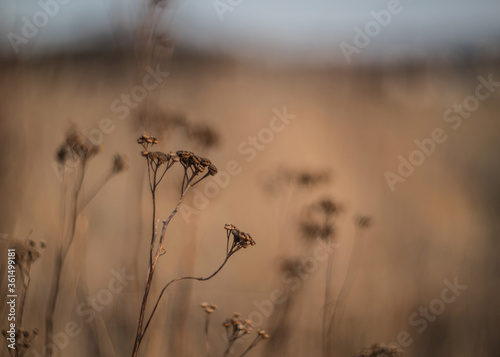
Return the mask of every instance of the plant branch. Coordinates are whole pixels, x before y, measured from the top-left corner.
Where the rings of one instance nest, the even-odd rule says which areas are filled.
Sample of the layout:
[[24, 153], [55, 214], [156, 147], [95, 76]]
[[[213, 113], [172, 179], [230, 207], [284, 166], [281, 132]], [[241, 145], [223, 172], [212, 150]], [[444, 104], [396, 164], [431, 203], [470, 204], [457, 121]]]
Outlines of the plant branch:
[[174, 283], [180, 281], [185, 280], [189, 280], [206, 281], [210, 279], [220, 272], [220, 271], [234, 252], [230, 252], [226, 257], [223, 262], [216, 271], [207, 277], [179, 277], [172, 280], [165, 285], [160, 293], [159, 297], [158, 297], [154, 307], [146, 324], [141, 338], [143, 337], [155, 313], [161, 299], [167, 288]]

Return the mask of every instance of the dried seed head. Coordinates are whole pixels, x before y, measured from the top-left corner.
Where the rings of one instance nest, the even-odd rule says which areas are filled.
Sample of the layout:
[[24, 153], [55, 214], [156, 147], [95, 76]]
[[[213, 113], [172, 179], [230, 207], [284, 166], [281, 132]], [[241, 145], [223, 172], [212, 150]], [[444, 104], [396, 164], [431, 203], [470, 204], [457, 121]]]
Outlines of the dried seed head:
[[218, 308], [217, 305], [213, 304], [210, 304], [206, 302], [202, 302], [200, 306], [207, 314], [211, 314], [212, 313]]
[[240, 313], [234, 313], [232, 317], [227, 319], [223, 324], [224, 327], [226, 327], [228, 333], [230, 333], [229, 338], [233, 340], [233, 341], [247, 334], [251, 334], [253, 330], [249, 322], [251, 321], [240, 319]]
[[83, 161], [87, 160], [101, 152], [105, 147], [101, 145], [95, 145], [89, 140], [85, 138], [79, 133], [77, 131], [73, 130], [66, 135], [65, 143], [60, 146], [57, 152], [56, 158], [58, 162], [63, 163], [67, 160], [70, 154], [74, 157], [78, 158]]
[[199, 164], [201, 162], [201, 158], [197, 155], [193, 153], [191, 156], [191, 163], [194, 164]]
[[118, 154], [117, 153], [114, 157], [112, 171], [114, 173], [118, 173], [127, 169], [126, 157], [125, 156]]
[[211, 176], [215, 176], [218, 172], [218, 170], [216, 166], [212, 164], [211, 163], [208, 167], [209, 173]]
[[298, 258], [286, 258], [282, 263], [281, 268], [283, 272], [288, 274], [292, 277], [297, 277], [301, 276], [304, 266], [303, 267], [303, 262]]
[[268, 335], [264, 329], [259, 329], [258, 331], [258, 335], [262, 337], [264, 339], [268, 339], [270, 337], [269, 334]]
[[212, 164], [211, 160], [208, 159], [203, 157], [200, 157], [200, 162], [203, 166], [207, 167], [211, 165]]
[[69, 153], [69, 148], [67, 144], [62, 144], [57, 151], [56, 158], [59, 163], [64, 164]]
[[167, 155], [165, 153], [161, 152], [157, 152], [158, 162], [160, 165], [166, 163], [169, 159]]
[[372, 218], [368, 216], [357, 216], [355, 219], [355, 224], [357, 227], [361, 229], [370, 227], [372, 223]]
[[233, 235], [233, 247], [234, 251], [241, 248], [246, 248], [249, 246], [253, 246], [256, 244], [255, 242], [249, 233], [244, 233], [246, 232], [241, 231], [233, 225], [231, 224], [226, 224], [224, 228], [229, 232], [227, 233]]
[[196, 170], [196, 171], [200, 172], [200, 173], [204, 171], [205, 169], [206, 168], [202, 165], [200, 164], [198, 164], [195, 166]]
[[174, 162], [179, 162], [179, 158], [177, 154], [173, 152], [169, 152], [167, 155], [168, 158]]
[[333, 200], [332, 200], [328, 198], [324, 198], [326, 199], [322, 199], [319, 203], [319, 207], [325, 214], [330, 215], [338, 212], [338, 208], [337, 204], [334, 203]]
[[191, 155], [192, 153], [189, 151], [183, 150], [179, 150], [175, 153], [182, 159], [188, 159]]
[[149, 145], [153, 145], [158, 143], [158, 139], [155, 137], [148, 135], [150, 134], [144, 133], [141, 137], [137, 139], [137, 142], [142, 145], [146, 148]]
[[225, 224], [225, 227], [223, 227], [227, 230], [231, 231], [237, 228], [233, 225], [231, 224]]
[[84, 142], [83, 137], [83, 136], [74, 131], [73, 131], [69, 133], [66, 138], [66, 143], [69, 147], [73, 149], [77, 146], [82, 144]]

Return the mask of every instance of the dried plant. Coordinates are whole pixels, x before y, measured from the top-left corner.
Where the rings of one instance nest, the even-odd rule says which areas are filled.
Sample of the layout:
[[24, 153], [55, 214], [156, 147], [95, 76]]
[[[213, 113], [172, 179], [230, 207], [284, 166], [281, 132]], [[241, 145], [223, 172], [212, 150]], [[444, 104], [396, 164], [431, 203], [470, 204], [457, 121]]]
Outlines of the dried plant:
[[[26, 352], [30, 349], [35, 338], [39, 333], [38, 329], [33, 329], [29, 331], [23, 328], [17, 328], [15, 334], [15, 338], [16, 342], [15, 345], [15, 349], [10, 349], [9, 347], [9, 352], [11, 356], [20, 357], [24, 356]], [[9, 335], [7, 330], [2, 330], [2, 335], [7, 339]]]
[[[53, 279], [50, 289], [49, 303], [47, 307], [45, 332], [46, 346], [51, 345], [50, 337], [53, 333], [54, 323], [54, 315], [60, 291], [61, 277], [65, 260], [73, 243], [76, 231], [77, 218], [82, 211], [109, 180], [115, 175], [126, 169], [126, 161], [124, 157], [119, 155], [115, 155], [110, 171], [103, 177], [105, 178], [96, 184], [89, 195], [81, 200], [81, 193], [85, 176], [90, 161], [105, 148], [101, 145], [96, 145], [75, 130], [71, 130], [67, 135], [65, 141], [58, 149], [56, 153], [56, 159], [58, 163], [64, 167], [63, 174], [62, 194], [63, 200], [63, 214], [61, 234], [62, 235], [56, 256]], [[70, 199], [70, 208], [66, 207], [66, 192], [69, 187], [72, 192]], [[74, 174], [73, 180], [70, 181], [66, 172], [66, 166], [68, 166]], [[53, 355], [53, 349], [47, 348], [45, 354], [49, 357]]]
[[355, 357], [395, 357], [402, 356], [404, 351], [394, 346], [386, 346], [380, 343], [371, 345], [371, 347], [364, 348], [360, 351], [353, 356]]
[[265, 180], [264, 185], [264, 189], [270, 194], [274, 196], [286, 188], [289, 189], [293, 188], [306, 189], [313, 188], [330, 182], [331, 178], [330, 172], [325, 170], [315, 170], [317, 171], [303, 169], [285, 168], [281, 168]]
[[251, 321], [244, 319], [242, 319], [240, 313], [234, 313], [232, 317], [227, 319], [223, 324], [226, 330], [227, 342], [227, 347], [222, 357], [228, 356], [231, 351], [233, 345], [237, 341], [247, 335], [252, 334], [253, 330]]
[[[197, 277], [187, 276], [175, 278], [166, 284], [161, 291], [145, 324], [145, 313], [153, 279], [159, 258], [166, 253], [163, 247], [167, 228], [169, 224], [178, 211], [188, 190], [209, 176], [217, 175], [217, 167], [208, 159], [201, 157], [190, 151], [180, 150], [175, 153], [171, 152], [167, 154], [157, 151], [149, 150], [159, 142], [157, 138], [144, 134], [136, 141], [143, 146], [142, 156], [146, 158], [150, 190], [152, 197], [152, 233], [150, 245], [148, 267], [145, 287], [142, 299], [132, 356], [137, 356], [139, 348], [160, 302], [167, 288], [174, 283], [183, 280], [191, 280], [206, 281], [215, 276], [224, 266], [230, 257], [239, 250], [255, 244], [250, 234], [242, 232], [232, 225], [225, 224], [227, 238], [226, 257], [218, 269], [208, 277]], [[180, 190], [180, 197], [174, 209], [166, 220], [163, 220], [161, 232], [156, 229], [156, 196], [158, 186], [163, 179], [167, 171], [178, 161], [184, 170], [182, 184]]]
[[230, 352], [232, 347], [236, 341], [246, 335], [251, 334], [253, 330], [251, 321], [242, 319], [240, 313], [234, 313], [232, 317], [227, 319], [223, 324], [226, 330], [226, 333], [228, 344], [223, 356], [227, 356]]
[[[18, 294], [19, 300], [16, 321], [17, 321], [16, 325], [21, 327], [16, 328], [15, 337], [15, 349], [8, 349], [11, 356], [22, 357], [29, 350], [32, 345], [34, 338], [39, 334], [39, 330], [35, 328], [31, 330], [27, 330], [22, 327], [27, 294], [31, 280], [31, 273], [34, 262], [38, 260], [46, 246], [46, 242], [42, 241], [37, 244], [36, 242], [29, 238], [32, 233], [32, 230], [28, 235], [28, 239], [16, 248], [15, 265], [17, 268], [17, 276], [22, 285], [22, 289]], [[2, 335], [7, 339], [10, 335], [7, 330], [2, 330]]]
[[211, 314], [217, 309], [218, 309], [218, 306], [212, 303], [213, 304], [211, 304], [204, 302], [200, 305], [204, 311], [206, 316], [205, 325], [205, 330], [204, 328], [205, 334], [205, 343], [207, 356], [210, 357], [211, 353], [210, 352], [210, 346], [208, 334], [209, 328], [209, 323]]
[[[272, 337], [266, 347], [266, 355], [273, 356], [282, 353], [286, 353], [286, 347], [288, 344], [292, 328], [291, 320], [293, 319], [292, 311], [297, 301], [297, 296], [303, 285], [299, 285], [294, 287], [290, 284], [285, 284], [282, 278], [280, 290], [283, 292], [283, 303], [276, 305], [270, 318], [271, 323], [270, 332]], [[305, 267], [303, 260], [299, 257], [289, 257], [282, 260], [279, 271], [282, 275], [292, 280], [300, 279], [304, 271]]]
[[[321, 215], [320, 222], [311, 221], [310, 224], [317, 228], [309, 232], [309, 235], [303, 233], [304, 237], [311, 239], [316, 239], [318, 238], [333, 243], [335, 237], [334, 233], [335, 233], [334, 221], [337, 216], [342, 210], [339, 204], [327, 197], [312, 205], [310, 209], [317, 212]], [[325, 276], [322, 327], [322, 344], [325, 356], [326, 355], [327, 343], [326, 345], [327, 338], [326, 334], [328, 329], [327, 323], [330, 312], [330, 305], [329, 303], [332, 299], [333, 261], [333, 254], [328, 254], [327, 264]]]
[[362, 257], [363, 245], [363, 240], [359, 238], [359, 233], [363, 230], [371, 226], [372, 218], [367, 216], [356, 216], [354, 220], [355, 227], [354, 244], [346, 275], [337, 298], [335, 302], [331, 300], [327, 303], [334, 306], [333, 311], [329, 317], [330, 321], [329, 320], [326, 336], [324, 352], [327, 355], [333, 353], [334, 343], [336, 337], [335, 330], [336, 325], [341, 318], [344, 311], [346, 302], [357, 275], [360, 262]]
[[[232, 317], [225, 320], [222, 326], [226, 329], [227, 346], [224, 352], [223, 356], [227, 356], [230, 352], [235, 342], [244, 337], [251, 334], [253, 331], [251, 320], [242, 319], [240, 313], [234, 313]], [[210, 356], [210, 346], [208, 338], [209, 319], [212, 313], [218, 308], [217, 305], [204, 302], [200, 305], [206, 314], [205, 331], [206, 351], [208, 356]], [[262, 340], [267, 339], [270, 337], [264, 329], [259, 329], [254, 339], [250, 344], [243, 352], [240, 356], [241, 357], [245, 355], [258, 344]]]

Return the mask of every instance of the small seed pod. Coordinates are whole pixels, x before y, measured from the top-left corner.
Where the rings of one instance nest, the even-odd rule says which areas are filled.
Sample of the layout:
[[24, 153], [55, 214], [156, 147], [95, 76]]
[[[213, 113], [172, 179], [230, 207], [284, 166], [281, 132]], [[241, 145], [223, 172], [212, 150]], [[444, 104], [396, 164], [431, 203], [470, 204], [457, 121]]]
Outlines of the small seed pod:
[[211, 160], [208, 159], [203, 157], [200, 157], [200, 163], [204, 166], [209, 167], [207, 166], [211, 165]]
[[198, 163], [195, 167], [198, 172], [202, 172], [206, 169], [205, 168], [203, 165], [199, 164]]
[[211, 176], [215, 176], [218, 172], [218, 170], [216, 166], [212, 164], [210, 164], [208, 168], [209, 172], [209, 173]]
[[166, 154], [162, 152], [157, 152], [158, 160], [160, 164], [164, 164], [165, 163], [168, 161], [168, 158]]
[[232, 231], [233, 229], [237, 229], [236, 228], [234, 225], [230, 224], [225, 224], [224, 228], [227, 230]]

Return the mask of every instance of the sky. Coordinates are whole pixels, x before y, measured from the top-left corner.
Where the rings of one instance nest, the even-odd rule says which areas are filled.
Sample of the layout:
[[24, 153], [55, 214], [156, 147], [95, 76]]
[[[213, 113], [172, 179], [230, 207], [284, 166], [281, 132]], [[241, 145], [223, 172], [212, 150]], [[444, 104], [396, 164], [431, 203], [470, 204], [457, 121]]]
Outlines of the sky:
[[[500, 1], [496, 0], [399, 0], [377, 1], [323, 0], [177, 0], [168, 6], [161, 28], [170, 28], [180, 45], [211, 51], [217, 51], [251, 58], [263, 58], [284, 60], [292, 58], [301, 61], [348, 62], [405, 57], [445, 56], [464, 56], [473, 52], [500, 53]], [[139, 23], [144, 3], [137, 0], [57, 0], [22, 1], [0, 0], [0, 55], [25, 58], [61, 51], [76, 50], [83, 51], [94, 46], [97, 41], [108, 46], [131, 39]], [[22, 33], [26, 22], [35, 23], [32, 38]]]

